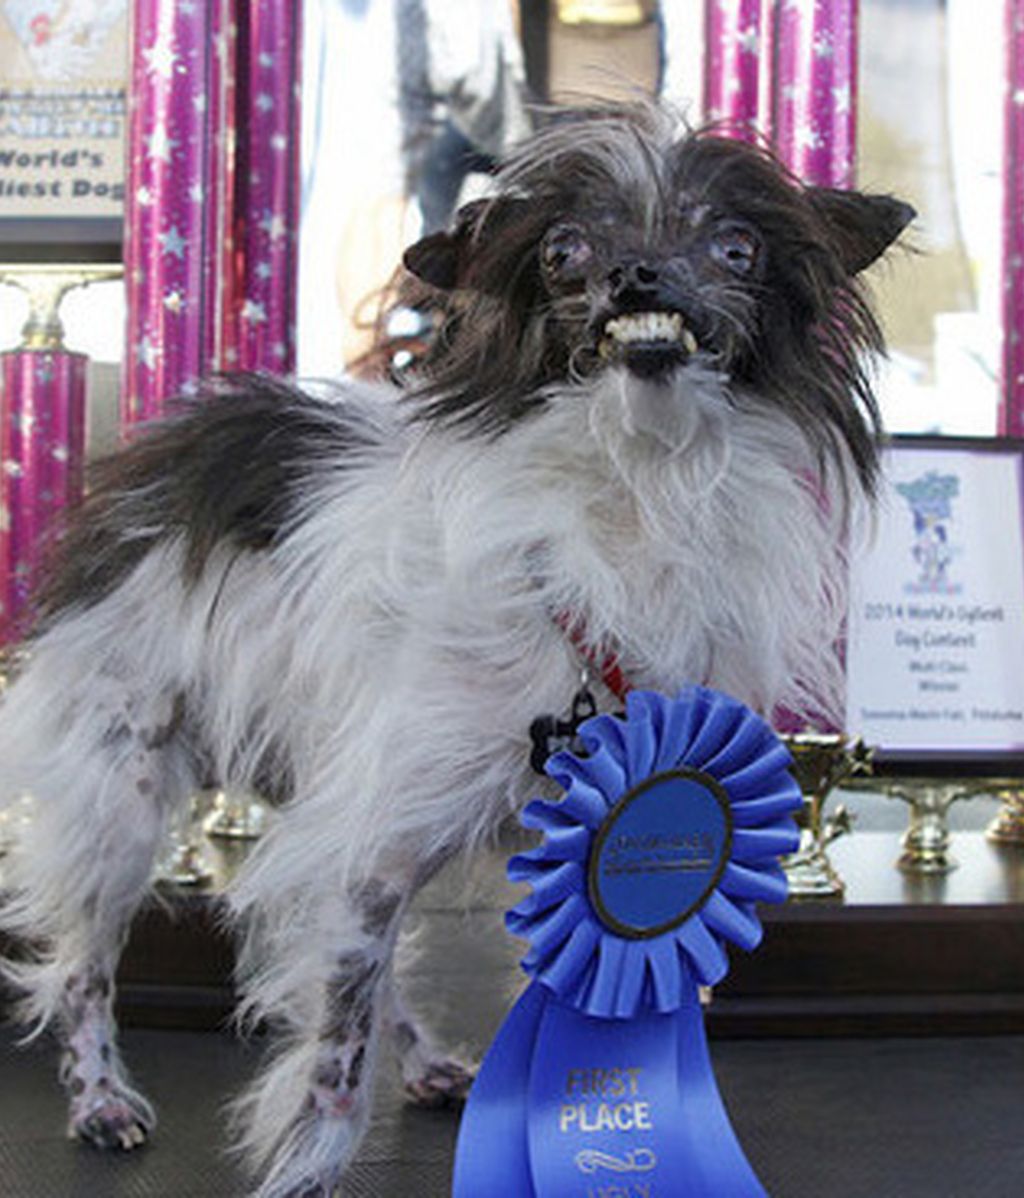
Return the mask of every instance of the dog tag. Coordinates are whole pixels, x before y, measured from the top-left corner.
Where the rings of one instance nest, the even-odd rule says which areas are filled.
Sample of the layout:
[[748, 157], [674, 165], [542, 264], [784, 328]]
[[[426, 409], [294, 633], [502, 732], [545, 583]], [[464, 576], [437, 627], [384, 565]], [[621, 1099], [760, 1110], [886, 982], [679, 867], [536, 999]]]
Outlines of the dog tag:
[[583, 686], [575, 694], [569, 715], [565, 720], [549, 714], [538, 717], [531, 723], [529, 731], [532, 744], [530, 764], [534, 772], [544, 776], [544, 767], [550, 755], [561, 750], [569, 750], [581, 756], [586, 755], [576, 733], [583, 722], [597, 714], [597, 702], [587, 687]]

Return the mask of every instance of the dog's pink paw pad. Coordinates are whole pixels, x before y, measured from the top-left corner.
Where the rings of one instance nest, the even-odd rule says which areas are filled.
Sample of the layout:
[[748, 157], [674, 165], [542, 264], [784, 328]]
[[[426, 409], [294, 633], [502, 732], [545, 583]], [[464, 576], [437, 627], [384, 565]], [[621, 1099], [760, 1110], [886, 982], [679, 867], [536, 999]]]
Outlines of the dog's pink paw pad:
[[431, 1062], [419, 1077], [406, 1081], [404, 1087], [407, 1098], [414, 1105], [427, 1108], [440, 1108], [462, 1104], [466, 1100], [475, 1075], [473, 1070], [460, 1062], [452, 1060]]

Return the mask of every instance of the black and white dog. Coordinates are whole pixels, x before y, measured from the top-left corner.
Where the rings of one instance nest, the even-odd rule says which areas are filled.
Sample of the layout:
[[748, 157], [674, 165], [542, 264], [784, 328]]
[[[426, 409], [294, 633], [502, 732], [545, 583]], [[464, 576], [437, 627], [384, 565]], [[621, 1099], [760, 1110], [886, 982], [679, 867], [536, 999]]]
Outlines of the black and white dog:
[[[118, 951], [146, 887], [169, 813], [211, 772], [227, 787], [262, 789], [281, 807], [229, 897], [245, 928], [241, 974], [245, 1010], [279, 1029], [279, 1049], [239, 1111], [262, 1198], [330, 1194], [366, 1123], [371, 1064], [381, 1028], [393, 1032], [410, 1094], [431, 1103], [464, 1091], [470, 1077], [436, 1050], [396, 994], [390, 959], [401, 919], [418, 887], [449, 858], [480, 842], [533, 792], [528, 731], [536, 716], [569, 707], [586, 657], [612, 653], [631, 683], [674, 693], [685, 682], [712, 684], [762, 711], [830, 712], [840, 689], [836, 650], [844, 607], [844, 544], [875, 479], [876, 412], [867, 369], [882, 340], [856, 277], [892, 244], [914, 213], [892, 198], [802, 187], [763, 151], [709, 134], [684, 132], [659, 109], [600, 109], [550, 125], [513, 157], [499, 176], [496, 198], [465, 208], [453, 228], [410, 248], [405, 265], [430, 290], [444, 318], [416, 381], [404, 389], [353, 383], [315, 399], [263, 378], [219, 386], [103, 464], [62, 545], [61, 564], [40, 600], [40, 625], [0, 716], [0, 780], [5, 800], [32, 793], [37, 815], [15, 860], [2, 923], [37, 946], [33, 961], [9, 966], [31, 1018], [61, 1036], [73, 1134], [99, 1145], [128, 1148], [146, 1138], [155, 1116], [126, 1079], [116, 1051], [111, 999]], [[616, 700], [595, 682], [602, 708]]]

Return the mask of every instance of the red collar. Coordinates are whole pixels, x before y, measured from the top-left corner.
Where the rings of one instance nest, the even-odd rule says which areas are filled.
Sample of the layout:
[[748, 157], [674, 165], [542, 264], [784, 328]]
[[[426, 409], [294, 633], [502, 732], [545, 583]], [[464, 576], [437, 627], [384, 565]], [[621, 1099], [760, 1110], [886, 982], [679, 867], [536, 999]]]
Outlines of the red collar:
[[588, 639], [586, 625], [583, 619], [568, 612], [559, 612], [553, 618], [586, 662], [596, 671], [605, 687], [622, 703], [633, 687], [620, 665], [618, 654], [612, 650], [607, 651], [590, 643]]

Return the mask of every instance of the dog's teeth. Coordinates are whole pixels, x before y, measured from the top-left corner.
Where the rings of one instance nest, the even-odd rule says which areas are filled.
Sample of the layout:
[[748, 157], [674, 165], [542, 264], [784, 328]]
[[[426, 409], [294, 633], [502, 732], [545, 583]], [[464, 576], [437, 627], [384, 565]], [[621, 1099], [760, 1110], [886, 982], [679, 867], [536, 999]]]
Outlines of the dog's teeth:
[[658, 312], [647, 312], [620, 316], [609, 320], [605, 326], [605, 341], [626, 344], [636, 342], [681, 341], [690, 354], [697, 350], [696, 336], [684, 325], [682, 318], [678, 313]]

